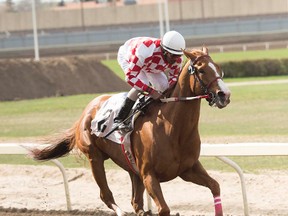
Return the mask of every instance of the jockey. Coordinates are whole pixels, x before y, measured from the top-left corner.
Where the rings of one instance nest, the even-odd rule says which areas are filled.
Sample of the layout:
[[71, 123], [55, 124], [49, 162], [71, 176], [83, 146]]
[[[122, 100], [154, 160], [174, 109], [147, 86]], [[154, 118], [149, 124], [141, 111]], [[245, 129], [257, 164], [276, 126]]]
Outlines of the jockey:
[[170, 31], [165, 33], [162, 39], [146, 37], [139, 37], [133, 38], [127, 41], [119, 48], [118, 55], [118, 61], [125, 74], [125, 79], [132, 88], [129, 92], [118, 114], [113, 121], [116, 123], [120, 123], [128, 116], [134, 104], [138, 97], [138, 92], [145, 92], [155, 100], [159, 99], [164, 91], [173, 86], [177, 82], [178, 76], [182, 68], [182, 49], [185, 50], [185, 41], [183, 36], [179, 33], [175, 31]]

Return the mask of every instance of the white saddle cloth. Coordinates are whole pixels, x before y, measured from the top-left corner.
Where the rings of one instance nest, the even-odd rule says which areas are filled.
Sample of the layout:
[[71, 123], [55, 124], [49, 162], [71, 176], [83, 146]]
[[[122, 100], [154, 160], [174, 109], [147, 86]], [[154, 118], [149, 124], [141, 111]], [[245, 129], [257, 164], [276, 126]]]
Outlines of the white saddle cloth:
[[[127, 96], [127, 92], [116, 94], [115, 94], [107, 100], [96, 114], [95, 118], [92, 120], [91, 125], [92, 134], [94, 134], [98, 137], [105, 137], [113, 128], [114, 121], [113, 121], [120, 109], [124, 101]], [[116, 130], [108, 136], [107, 139], [119, 144], [129, 143], [130, 145], [130, 135], [132, 131], [132, 130], [130, 132], [126, 133], [121, 132], [121, 131]], [[134, 126], [132, 122], [132, 128]]]

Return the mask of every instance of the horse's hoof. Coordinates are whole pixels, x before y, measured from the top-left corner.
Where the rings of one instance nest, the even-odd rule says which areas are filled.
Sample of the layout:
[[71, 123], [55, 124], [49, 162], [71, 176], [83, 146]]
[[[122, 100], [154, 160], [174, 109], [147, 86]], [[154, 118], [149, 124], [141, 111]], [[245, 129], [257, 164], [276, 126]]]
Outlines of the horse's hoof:
[[151, 210], [150, 210], [146, 212], [143, 210], [139, 211], [139, 213], [138, 211], [137, 216], [152, 216], [152, 214]]
[[144, 216], [145, 213], [144, 210], [140, 210], [137, 212], [137, 216]]
[[149, 211], [145, 211], [147, 212], [143, 211], [140, 212], [136, 215], [139, 216], [152, 216], [153, 215], [150, 209]]
[[180, 214], [178, 213], [176, 213], [176, 216], [180, 216]]
[[144, 212], [144, 216], [152, 216], [153, 215], [151, 210]]

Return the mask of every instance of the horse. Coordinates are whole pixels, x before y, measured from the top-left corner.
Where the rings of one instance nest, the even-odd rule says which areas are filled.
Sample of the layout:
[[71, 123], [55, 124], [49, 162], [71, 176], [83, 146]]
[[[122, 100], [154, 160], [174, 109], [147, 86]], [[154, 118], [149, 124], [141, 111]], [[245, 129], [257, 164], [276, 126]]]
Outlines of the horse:
[[[78, 149], [88, 158], [94, 178], [100, 189], [100, 199], [119, 216], [127, 215], [116, 203], [108, 185], [105, 173], [104, 161], [110, 158], [119, 166], [129, 173], [132, 185], [132, 196], [131, 203], [136, 215], [150, 215], [149, 211], [144, 212], [144, 201], [143, 196], [145, 189], [153, 200], [158, 210], [158, 216], [170, 216], [170, 210], [164, 198], [161, 188], [161, 182], [167, 182], [179, 176], [185, 181], [191, 182], [209, 188], [214, 198], [215, 216], [223, 216], [220, 194], [220, 187], [217, 181], [210, 177], [199, 161], [201, 142], [198, 127], [200, 112], [201, 97], [206, 98], [210, 106], [214, 106], [222, 109], [230, 103], [230, 91], [223, 81], [223, 71], [211, 58], [206, 47], [200, 49], [183, 50], [187, 60], [174, 87], [165, 94], [167, 101], [156, 100], [148, 106], [144, 115], [140, 115], [135, 123], [133, 131], [130, 136], [131, 142], [131, 148], [139, 174], [132, 171], [123, 153], [121, 146], [103, 137], [98, 137], [91, 133], [91, 122], [103, 104], [111, 95], [101, 95], [92, 100], [85, 108], [79, 120], [69, 129], [43, 149], [37, 148], [31, 150], [31, 155], [35, 160], [42, 161], [53, 159], [65, 156], [73, 149]], [[170, 99], [176, 102], [166, 102]]]

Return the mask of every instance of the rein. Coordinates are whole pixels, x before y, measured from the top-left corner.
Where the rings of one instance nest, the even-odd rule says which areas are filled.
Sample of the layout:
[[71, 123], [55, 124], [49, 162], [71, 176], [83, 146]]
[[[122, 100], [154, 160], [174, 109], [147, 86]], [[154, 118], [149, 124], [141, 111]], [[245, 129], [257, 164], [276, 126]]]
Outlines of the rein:
[[188, 101], [193, 100], [206, 98], [206, 99], [210, 97], [210, 95], [206, 94], [208, 95], [202, 95], [191, 97], [177, 97], [163, 98], [159, 100], [162, 102], [175, 102], [184, 101]]

